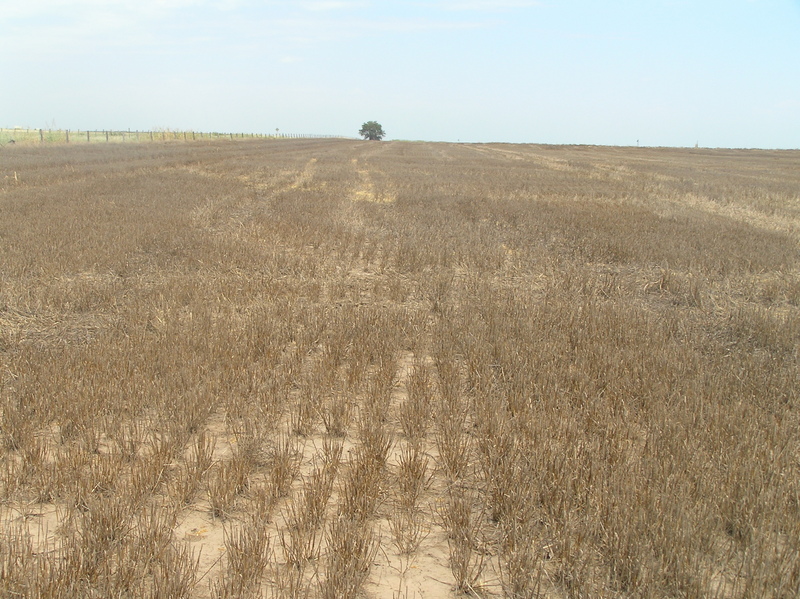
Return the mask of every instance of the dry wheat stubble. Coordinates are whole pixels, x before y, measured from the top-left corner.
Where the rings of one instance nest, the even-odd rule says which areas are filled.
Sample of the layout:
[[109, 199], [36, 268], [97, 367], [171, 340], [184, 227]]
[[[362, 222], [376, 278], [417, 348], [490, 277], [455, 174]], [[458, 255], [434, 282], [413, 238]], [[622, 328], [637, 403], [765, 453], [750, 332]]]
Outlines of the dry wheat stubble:
[[303, 596], [450, 597], [463, 593], [513, 597], [796, 596], [800, 590], [798, 471], [798, 226], [796, 153], [487, 145], [365, 144], [341, 140], [276, 141], [112, 148], [31, 148], [6, 155], [22, 184], [0, 189], [0, 486], [3, 559], [0, 594], [38, 596]]

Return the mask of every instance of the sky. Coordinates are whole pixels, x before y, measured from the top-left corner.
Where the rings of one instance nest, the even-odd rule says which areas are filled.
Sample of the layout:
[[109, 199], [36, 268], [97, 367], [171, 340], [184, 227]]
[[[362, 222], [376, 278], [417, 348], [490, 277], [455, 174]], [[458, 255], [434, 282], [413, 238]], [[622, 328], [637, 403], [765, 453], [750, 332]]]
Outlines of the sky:
[[0, 0], [0, 127], [149, 130], [155, 128], [224, 132], [325, 134], [357, 137], [361, 125], [370, 119], [381, 123], [389, 139], [477, 142], [773, 148], [800, 148], [800, 0], [418, 0], [308, 0]]

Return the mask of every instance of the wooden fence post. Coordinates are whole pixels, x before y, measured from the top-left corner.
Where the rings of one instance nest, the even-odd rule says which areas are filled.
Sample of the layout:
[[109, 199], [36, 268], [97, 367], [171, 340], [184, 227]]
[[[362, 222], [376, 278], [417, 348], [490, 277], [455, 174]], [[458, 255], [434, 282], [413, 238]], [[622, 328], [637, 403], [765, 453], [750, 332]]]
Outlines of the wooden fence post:
[[66, 130], [66, 143], [69, 143], [69, 130]]
[[109, 140], [109, 131], [105, 131], [106, 142], [110, 141]]

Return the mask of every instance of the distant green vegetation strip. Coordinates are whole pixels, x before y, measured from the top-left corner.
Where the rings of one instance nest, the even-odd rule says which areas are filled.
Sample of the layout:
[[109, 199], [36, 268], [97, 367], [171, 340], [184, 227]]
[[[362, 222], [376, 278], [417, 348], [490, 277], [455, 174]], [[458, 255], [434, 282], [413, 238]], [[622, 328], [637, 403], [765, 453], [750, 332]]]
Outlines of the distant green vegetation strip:
[[310, 134], [283, 134], [233, 133], [211, 132], [183, 131], [167, 129], [149, 131], [91, 130], [93, 131], [50, 129], [0, 128], [0, 146], [21, 143], [25, 144], [40, 143], [107, 143], [165, 141], [190, 141], [204, 139], [246, 139], [269, 138], [277, 139], [302, 138], [331, 138], [339, 136]]

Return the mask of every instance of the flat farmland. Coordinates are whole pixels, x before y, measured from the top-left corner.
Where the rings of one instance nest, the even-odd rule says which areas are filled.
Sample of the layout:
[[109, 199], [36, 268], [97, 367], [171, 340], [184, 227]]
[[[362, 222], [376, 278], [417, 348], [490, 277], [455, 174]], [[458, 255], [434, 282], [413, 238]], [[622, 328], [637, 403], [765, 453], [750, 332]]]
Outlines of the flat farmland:
[[354, 141], [325, 139], [0, 147], [0, 597], [431, 599], [465, 596], [523, 598], [797, 597], [800, 585], [800, 152]]

